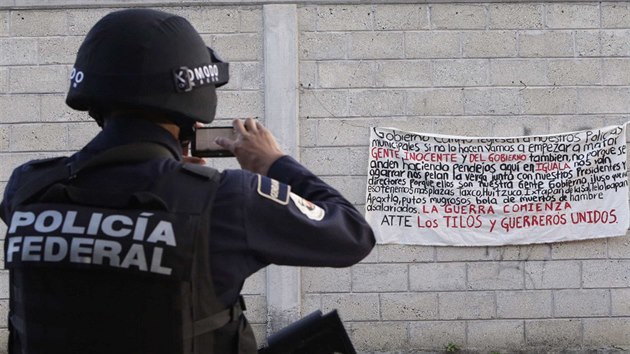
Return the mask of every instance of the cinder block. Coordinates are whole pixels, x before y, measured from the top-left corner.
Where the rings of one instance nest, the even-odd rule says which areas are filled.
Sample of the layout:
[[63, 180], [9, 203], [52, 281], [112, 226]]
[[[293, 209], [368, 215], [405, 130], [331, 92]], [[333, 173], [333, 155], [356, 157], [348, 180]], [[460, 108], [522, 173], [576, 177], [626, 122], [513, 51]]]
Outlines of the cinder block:
[[545, 318], [552, 317], [553, 312], [552, 293], [550, 290], [538, 290], [534, 291], [501, 291], [497, 292], [497, 318]]
[[262, 117], [264, 112], [264, 100], [263, 93], [258, 91], [250, 91], [230, 92], [218, 90], [217, 94], [218, 98], [217, 116], [224, 118], [235, 118], [258, 117]]
[[522, 348], [524, 344], [524, 322], [513, 320], [500, 320], [496, 321], [474, 321], [468, 322], [468, 347], [479, 349], [493, 350]]
[[67, 149], [74, 150], [79, 150], [83, 147], [95, 137], [102, 129], [94, 122], [89, 122], [83, 123], [75, 122], [77, 123], [72, 123], [67, 126], [68, 132], [68, 144]]
[[462, 344], [466, 342], [466, 323], [463, 321], [417, 321], [409, 323], [410, 341], [410, 346], [417, 350], [428, 350], [443, 351], [446, 346], [450, 343], [457, 343]]
[[425, 320], [438, 318], [438, 297], [437, 293], [399, 293], [395, 294], [381, 294], [381, 316], [383, 320]]
[[601, 55], [615, 57], [615, 56], [624, 57], [630, 56], [630, 30], [608, 30], [604, 31], [601, 31]]
[[421, 263], [411, 264], [409, 269], [410, 275], [410, 288], [414, 291], [433, 291], [456, 290], [466, 290], [466, 263], [454, 262], [452, 263]]
[[626, 259], [630, 258], [630, 237], [627, 235], [619, 237], [613, 237], [608, 239], [608, 254], [609, 258], [617, 258]]
[[263, 63], [259, 62], [230, 62], [230, 79], [228, 84], [220, 89], [223, 90], [238, 90], [251, 91], [262, 90], [264, 85], [264, 70]]
[[318, 69], [319, 87], [324, 88], [366, 88], [374, 86], [376, 73], [376, 66], [374, 62], [370, 61], [323, 61], [318, 64]]
[[[376, 245], [371, 251], [360, 263], [363, 264], [373, 264], [378, 262], [378, 251], [379, 245]], [[360, 211], [363, 216], [365, 216], [365, 211], [364, 204], [363, 206], [359, 206], [357, 209]]]
[[198, 6], [182, 7], [177, 13], [191, 22], [191, 23], [199, 33], [232, 33], [239, 32], [240, 28], [240, 18], [237, 7], [220, 7]]
[[584, 319], [583, 322], [584, 329], [583, 340], [583, 344], [588, 347], [619, 347], [626, 348], [630, 343], [630, 319], [626, 318], [602, 318], [598, 319]]
[[298, 29], [305, 32], [309, 31], [313, 31], [317, 30], [317, 21], [318, 13], [317, 6], [311, 5], [304, 5], [298, 4], [297, 7], [298, 25]]
[[541, 262], [533, 261], [525, 262], [525, 285], [527, 289], [552, 289], [579, 288], [581, 285], [581, 270], [579, 261], [545, 261]]
[[439, 117], [437, 120], [435, 133], [440, 134], [468, 137], [472, 137], [485, 136], [495, 128], [496, 122], [495, 118], [483, 117], [466, 117], [466, 123], [462, 125], [462, 121], [460, 117]]
[[11, 12], [11, 34], [14, 36], [45, 36], [64, 35], [68, 34], [68, 18], [66, 10], [15, 10]]
[[405, 92], [400, 90], [352, 90], [349, 94], [349, 116], [369, 117], [370, 116], [392, 116], [405, 114]]
[[348, 55], [350, 44], [350, 36], [348, 33], [338, 32], [306, 32], [300, 35], [299, 42], [298, 51], [301, 59], [306, 60], [346, 59]]
[[436, 256], [438, 262], [463, 261], [473, 261], [494, 260], [493, 254], [489, 250], [492, 248], [484, 247], [436, 247]]
[[258, 33], [262, 32], [263, 28], [263, 12], [261, 6], [254, 6], [250, 7], [240, 7], [238, 10], [240, 17], [240, 32]]
[[[510, 117], [504, 118], [500, 117], [492, 118], [497, 122], [493, 126], [493, 136], [506, 137], [534, 135], [548, 134], [549, 130], [548, 126], [551, 119], [557, 119], [556, 116], [551, 117], [541, 116], [519, 116], [518, 118]], [[547, 260], [551, 258], [549, 244], [535, 244], [523, 246], [505, 246], [496, 251], [495, 260]]]
[[583, 288], [619, 288], [630, 287], [630, 277], [627, 275], [630, 274], [630, 260], [587, 260], [582, 262], [583, 266]]
[[601, 42], [602, 32], [595, 30], [576, 30], [575, 33], [575, 50], [577, 55], [581, 57], [596, 56], [600, 56], [602, 52], [602, 47]]
[[315, 311], [322, 309], [322, 303], [321, 301], [322, 295], [318, 294], [305, 294], [302, 296], [301, 307], [301, 313], [304, 315], [309, 314]]
[[407, 327], [406, 323], [392, 322], [363, 322], [359, 323], [353, 323], [350, 332], [350, 336], [355, 348], [359, 351], [391, 351], [400, 349], [408, 346], [409, 339], [407, 333]]
[[[260, 34], [240, 33], [234, 34], [225, 34], [213, 36], [212, 39], [213, 48], [219, 53], [221, 57], [228, 61], [252, 61], [261, 60], [263, 56], [263, 41]], [[238, 46], [234, 44], [238, 42]]]
[[555, 304], [554, 313], [556, 317], [587, 317], [604, 316], [609, 315], [610, 302], [610, 294], [609, 290], [591, 289], [592, 290], [576, 289], [560, 290], [554, 292]]
[[498, 58], [507, 57], [514, 57], [517, 53], [517, 33], [514, 31], [471, 31], [463, 34], [462, 38], [463, 56], [468, 57]]
[[602, 85], [622, 85], [626, 86], [630, 85], [630, 59], [626, 58], [605, 58], [601, 60], [603, 61], [602, 72], [603, 73], [602, 80]]
[[519, 48], [518, 55], [522, 57], [573, 57], [574, 53], [574, 43], [572, 33], [569, 31], [525, 31], [519, 34]]
[[627, 87], [586, 87], [577, 89], [579, 99], [577, 107], [579, 113], [624, 113], [630, 111], [630, 100], [627, 99], [630, 91]]
[[541, 4], [517, 4], [501, 3], [499, 4], [493, 4], [488, 6], [489, 20], [489, 29], [539, 29], [543, 27], [543, 9]]
[[405, 264], [379, 264], [375, 265], [369, 264], [359, 264], [352, 267], [352, 291], [357, 292], [383, 292], [404, 291], [408, 290], [409, 274], [408, 266]]
[[554, 85], [563, 86], [586, 85], [598, 85], [601, 81], [602, 74], [601, 63], [600, 59], [585, 59], [561, 59], [551, 60], [548, 62], [549, 68], [549, 81]]
[[260, 347], [267, 344], [267, 325], [266, 323], [264, 324], [250, 324], [254, 333], [254, 335], [257, 345]]
[[[429, 28], [428, 6], [424, 5], [412, 5], [398, 4], [392, 5], [382, 4], [374, 5], [374, 26], [375, 30], [383, 31], [394, 30], [404, 30], [427, 29]], [[400, 15], [404, 13], [404, 17]]]
[[515, 60], [509, 59], [490, 60], [490, 84], [494, 86], [517, 86], [521, 87], [547, 85], [550, 83], [547, 77], [547, 61], [536, 59], [517, 59]]
[[255, 295], [245, 295], [244, 298], [246, 305], [247, 309], [245, 313], [248, 319], [252, 323], [266, 323], [267, 319], [267, 302], [265, 296]]
[[[67, 11], [68, 21], [68, 34], [75, 36], [85, 36], [97, 21], [109, 13], [120, 9], [114, 9], [108, 8], [104, 9], [94, 8], [88, 9], [71, 9]], [[160, 10], [169, 11], [166, 9], [162, 9]]]
[[626, 3], [618, 2], [620, 3], [601, 3], [601, 24], [603, 28], [626, 28], [630, 27], [630, 6]]
[[581, 321], [577, 319], [559, 320], [553, 319], [546, 319], [542, 320], [531, 320], [525, 321], [525, 325], [526, 343], [528, 347], [564, 348], [569, 348], [574, 347], [581, 342]]
[[[364, 177], [344, 176], [336, 176], [324, 178], [325, 182], [329, 183], [332, 187], [336, 189], [347, 199], [354, 205], [365, 204], [365, 200], [366, 180]], [[361, 209], [358, 206], [357, 209]]]
[[0, 37], [10, 36], [9, 35], [9, 12], [7, 11], [0, 11]]
[[473, 262], [468, 264], [468, 288], [473, 290], [510, 289], [524, 289], [523, 263], [519, 262]]
[[[314, 61], [301, 61], [299, 65], [299, 76], [298, 78], [300, 91], [311, 89], [317, 87], [318, 63]], [[264, 85], [264, 81], [262, 84]]]
[[304, 90], [300, 92], [299, 99], [300, 100], [299, 113], [300, 117], [312, 118], [321, 117], [343, 117], [348, 115], [348, 90]]
[[459, 115], [464, 113], [464, 94], [462, 90], [457, 87], [452, 89], [427, 89], [411, 90], [407, 92], [407, 111], [409, 114], [422, 116], [443, 115]]
[[317, 27], [319, 30], [334, 31], [352, 31], [373, 30], [373, 19], [374, 15], [372, 6], [368, 5], [332, 5], [328, 6], [322, 5], [317, 8]]
[[18, 124], [12, 126], [11, 147], [11, 151], [46, 151], [65, 150], [68, 146], [68, 126], [65, 124]]
[[[511, 246], [496, 247], [492, 249], [493, 257], [494, 260], [521, 260], [525, 261], [548, 260], [551, 258], [550, 245], [546, 244], [537, 244], [533, 245]], [[540, 128], [539, 133], [546, 133], [546, 120], [538, 118], [532, 118], [531, 121], [526, 118], [517, 120], [514, 124], [516, 125], [520, 122], [524, 122], [527, 127], [545, 127], [545, 128]], [[495, 136], [505, 136], [528, 135], [524, 132], [522, 133], [504, 134], [502, 133], [503, 129], [499, 130], [495, 130]], [[538, 134], [538, 132], [534, 131], [529, 134]], [[502, 127], [508, 124], [497, 124]]]
[[457, 58], [461, 56], [460, 33], [451, 31], [424, 31], [416, 32], [408, 31], [404, 33], [405, 37], [405, 56], [410, 59], [417, 58]]
[[554, 4], [547, 4], [546, 9], [546, 24], [548, 28], [568, 28], [572, 29], [577, 28], [600, 28], [600, 17], [598, 5], [593, 3], [583, 4], [556, 3]]
[[474, 88], [472, 89], [463, 89], [464, 103], [464, 113], [474, 115], [507, 115], [520, 114], [522, 110], [522, 98], [517, 88], [484, 88], [480, 89]]
[[523, 99], [523, 113], [528, 114], [562, 114], [575, 113], [578, 102], [578, 95], [576, 89], [569, 87], [551, 87], [547, 88], [526, 88], [521, 91]]
[[[378, 261], [384, 263], [407, 263], [430, 262], [434, 260], [435, 247], [411, 245], [383, 245], [379, 248], [378, 257]], [[410, 276], [413, 280], [412, 271], [410, 267]]]
[[369, 130], [370, 122], [363, 120], [348, 120], [333, 119], [329, 120], [319, 120], [316, 142], [318, 146], [342, 146], [365, 145], [369, 144], [370, 128]]
[[433, 70], [432, 77], [433, 85], [439, 87], [447, 87], [454, 86], [458, 87], [467, 86], [484, 86], [488, 84], [488, 76], [489, 60], [463, 59], [460, 60], [437, 60], [433, 61]]
[[4, 93], [8, 92], [8, 68], [4, 67], [0, 67], [0, 93]]
[[242, 294], [253, 295], [262, 295], [266, 294], [266, 270], [262, 269], [248, 277], [245, 282], [243, 288], [241, 292]]
[[[360, 175], [367, 171], [367, 151], [357, 151], [357, 149], [351, 148], [307, 148], [301, 150], [301, 160], [305, 162], [306, 166], [317, 175], [326, 176]], [[364, 147], [362, 150], [366, 150]]]
[[38, 39], [39, 51], [39, 64], [66, 64], [70, 65], [74, 64], [78, 50], [83, 40], [83, 37], [75, 37], [70, 36], [66, 37], [44, 37]]
[[349, 58], [354, 59], [395, 59], [404, 57], [404, 34], [401, 32], [352, 32], [350, 39], [351, 43], [350, 45]]
[[0, 125], [0, 151], [5, 151], [9, 150], [9, 136], [10, 126], [8, 125]]
[[9, 297], [9, 272], [5, 270], [1, 270], [3, 271], [0, 271], [0, 299], [8, 299]]
[[322, 295], [322, 311], [325, 313], [337, 309], [341, 317], [345, 321], [360, 321], [379, 320], [379, 299], [378, 294], [340, 294]]
[[49, 66], [10, 67], [9, 71], [9, 90], [14, 93], [59, 93], [67, 91], [68, 87], [68, 72], [66, 66], [54, 65]]
[[611, 289], [612, 316], [630, 316], [630, 289], [625, 288], [623, 289]]
[[[44, 121], [67, 122], [74, 122], [78, 121], [93, 122], [93, 119], [89, 116], [88, 112], [74, 110], [65, 104], [65, 95], [41, 95], [41, 120]], [[39, 113], [32, 112], [34, 115], [33, 120], [35, 116], [39, 116]], [[33, 111], [36, 107], [39, 111], [39, 105], [32, 107]], [[26, 97], [38, 98], [36, 96], [23, 96]]]
[[578, 259], [601, 258], [606, 258], [606, 241], [603, 239], [593, 239], [595, 240], [590, 240], [556, 243], [552, 245], [552, 259]]
[[[9, 300], [0, 300], [0, 318], [5, 319], [9, 318], [8, 317], [9, 307]], [[7, 326], [3, 324], [2, 328]], [[5, 348], [7, 347], [2, 347]]]
[[467, 291], [465, 292], [443, 292], [439, 293], [439, 313], [440, 319], [450, 320], [455, 319], [490, 319], [496, 317], [495, 302], [495, 296], [493, 292], [483, 292]]
[[37, 39], [33, 38], [24, 38], [17, 37], [13, 38], [0, 38], [0, 53], [3, 53], [0, 57], [0, 65], [17, 65], [36, 64], [38, 59], [37, 47], [38, 49]]
[[423, 87], [432, 87], [431, 79], [432, 75], [431, 63], [428, 61], [422, 61], [406, 60], [402, 61], [393, 60], [378, 62], [376, 68], [376, 86], [381, 87], [412, 87], [416, 88]]
[[485, 6], [479, 5], [455, 4], [433, 4], [430, 10], [431, 22], [431, 27], [434, 29], [484, 29], [487, 23]]
[[302, 279], [301, 277], [303, 291], [309, 293], [323, 293], [346, 292], [350, 292], [351, 288], [351, 273], [350, 268], [303, 268], [302, 271]]

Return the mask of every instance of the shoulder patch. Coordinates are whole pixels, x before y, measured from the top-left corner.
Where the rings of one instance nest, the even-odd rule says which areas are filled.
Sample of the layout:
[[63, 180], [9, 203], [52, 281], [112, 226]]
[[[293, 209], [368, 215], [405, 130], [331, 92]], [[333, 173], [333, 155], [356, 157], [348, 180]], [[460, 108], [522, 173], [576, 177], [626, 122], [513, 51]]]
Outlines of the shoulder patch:
[[291, 193], [290, 196], [291, 199], [298, 209], [306, 216], [310, 219], [316, 221], [320, 221], [325, 217], [325, 212], [322, 208], [298, 195]]
[[288, 205], [289, 201], [290, 191], [290, 186], [283, 184], [276, 180], [258, 175], [258, 183], [257, 190], [260, 195], [264, 197], [282, 205]]

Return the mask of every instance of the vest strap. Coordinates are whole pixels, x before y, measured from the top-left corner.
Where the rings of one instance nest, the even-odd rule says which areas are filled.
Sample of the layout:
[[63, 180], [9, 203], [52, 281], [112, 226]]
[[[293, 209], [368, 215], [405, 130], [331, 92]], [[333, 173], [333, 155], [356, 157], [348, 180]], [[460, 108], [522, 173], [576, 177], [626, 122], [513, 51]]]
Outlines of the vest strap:
[[192, 331], [188, 330], [184, 332], [184, 338], [187, 339], [195, 337], [218, 329], [233, 321], [238, 320], [243, 313], [245, 306], [244, 300], [242, 296], [239, 296], [239, 300], [231, 307], [224, 310], [213, 315], [194, 322], [192, 327]]

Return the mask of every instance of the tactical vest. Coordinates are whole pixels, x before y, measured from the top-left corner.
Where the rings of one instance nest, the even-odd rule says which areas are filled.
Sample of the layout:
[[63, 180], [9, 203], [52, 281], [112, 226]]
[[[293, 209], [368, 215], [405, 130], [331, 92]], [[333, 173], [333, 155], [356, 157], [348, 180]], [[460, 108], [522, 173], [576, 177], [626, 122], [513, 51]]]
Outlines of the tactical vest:
[[158, 177], [149, 189], [128, 195], [74, 187], [68, 182], [87, 169], [103, 168], [112, 163], [131, 163], [169, 154], [155, 144], [136, 144], [109, 150], [84, 164], [67, 164], [63, 158], [36, 163], [28, 181], [17, 192], [12, 202], [5, 245], [5, 265], [10, 271], [10, 353], [141, 353], [162, 354], [223, 352], [217, 346], [216, 330], [241, 317], [242, 311], [238, 304], [228, 309], [219, 303], [214, 291], [210, 270], [209, 247], [211, 209], [218, 182], [218, 173], [214, 170], [186, 165]]

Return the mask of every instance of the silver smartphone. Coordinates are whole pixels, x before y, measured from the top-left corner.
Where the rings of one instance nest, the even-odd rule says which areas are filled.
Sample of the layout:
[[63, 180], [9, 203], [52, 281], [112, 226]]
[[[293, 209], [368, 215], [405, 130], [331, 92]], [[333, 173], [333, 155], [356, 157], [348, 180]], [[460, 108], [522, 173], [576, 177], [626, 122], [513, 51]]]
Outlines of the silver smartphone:
[[214, 142], [217, 137], [225, 137], [232, 140], [235, 140], [235, 133], [234, 128], [230, 126], [231, 127], [197, 127], [191, 144], [191, 155], [199, 157], [230, 157], [235, 156], [228, 150], [226, 150]]

